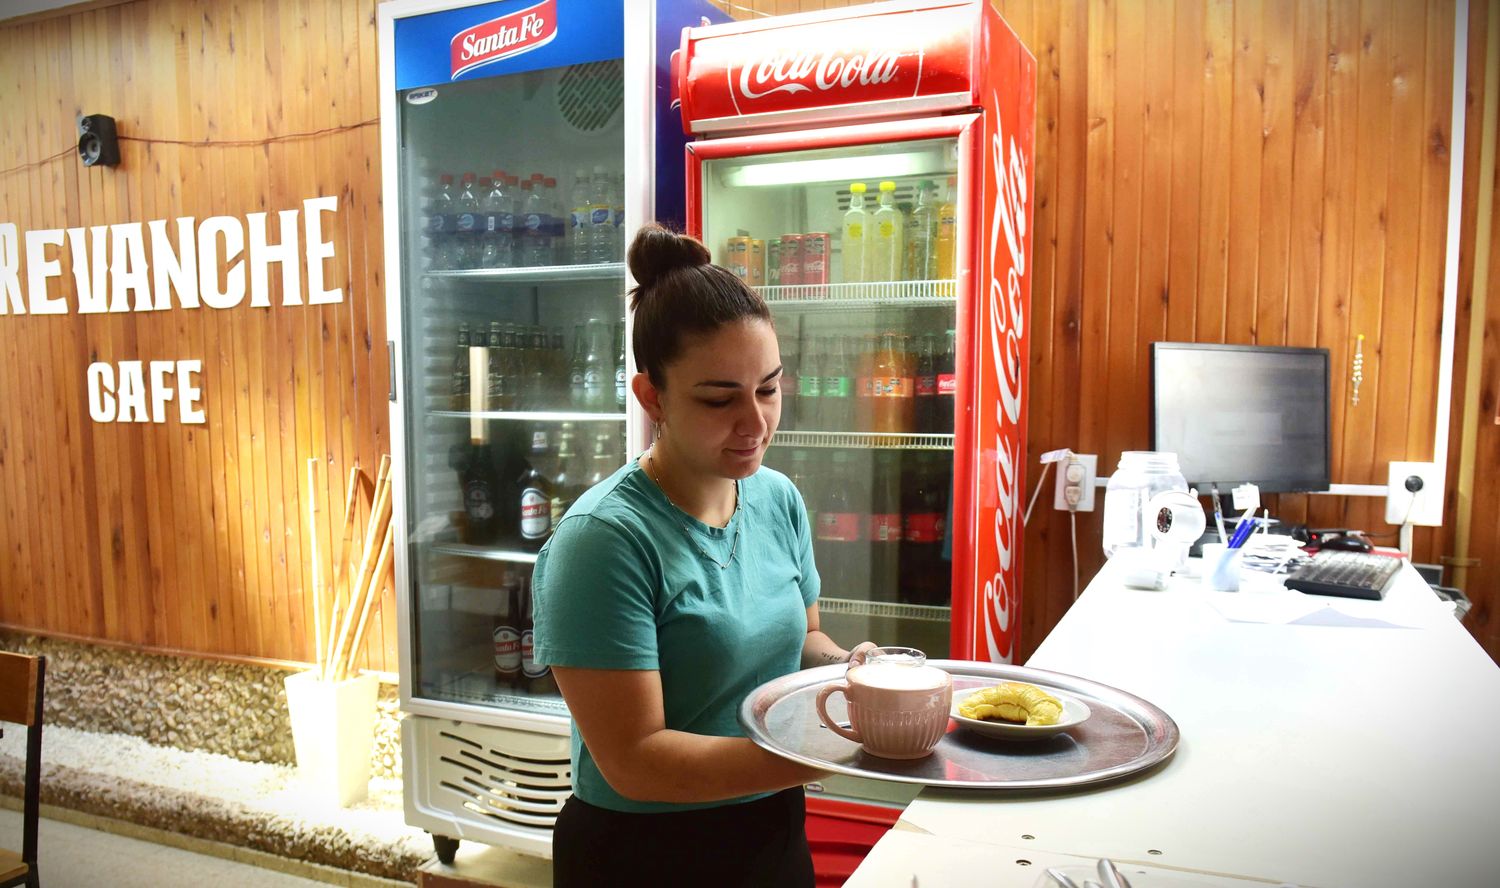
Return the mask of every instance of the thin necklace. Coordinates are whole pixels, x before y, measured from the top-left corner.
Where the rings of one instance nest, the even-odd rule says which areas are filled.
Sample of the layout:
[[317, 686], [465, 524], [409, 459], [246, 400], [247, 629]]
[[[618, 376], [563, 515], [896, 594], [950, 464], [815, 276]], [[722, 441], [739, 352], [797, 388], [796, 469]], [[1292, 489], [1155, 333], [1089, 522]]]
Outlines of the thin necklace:
[[[718, 566], [721, 570], [725, 570], [733, 560], [740, 534], [740, 527], [736, 526], [730, 553], [727, 559], [721, 562], [709, 553], [699, 541], [685, 521], [678, 515], [677, 520], [683, 531], [703, 556]], [[661, 484], [654, 467], [654, 445], [647, 454], [648, 466], [648, 475], [671, 505], [680, 512], [685, 511], [673, 501]], [[738, 480], [735, 480], [735, 507], [730, 520], [739, 513], [741, 501]]]

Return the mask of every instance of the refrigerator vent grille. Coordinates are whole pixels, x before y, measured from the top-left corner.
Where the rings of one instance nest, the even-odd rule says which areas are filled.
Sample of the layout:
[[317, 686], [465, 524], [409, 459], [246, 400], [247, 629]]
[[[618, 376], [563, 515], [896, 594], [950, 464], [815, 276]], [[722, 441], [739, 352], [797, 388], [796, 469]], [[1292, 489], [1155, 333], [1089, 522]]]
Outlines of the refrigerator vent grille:
[[500, 823], [551, 830], [565, 801], [571, 795], [570, 759], [503, 751], [447, 731], [440, 731], [436, 760], [438, 785], [450, 795], [450, 800], [471, 813]]
[[560, 77], [557, 89], [558, 107], [564, 119], [574, 128], [583, 132], [594, 132], [605, 128], [623, 105], [623, 60], [616, 59], [569, 66]]

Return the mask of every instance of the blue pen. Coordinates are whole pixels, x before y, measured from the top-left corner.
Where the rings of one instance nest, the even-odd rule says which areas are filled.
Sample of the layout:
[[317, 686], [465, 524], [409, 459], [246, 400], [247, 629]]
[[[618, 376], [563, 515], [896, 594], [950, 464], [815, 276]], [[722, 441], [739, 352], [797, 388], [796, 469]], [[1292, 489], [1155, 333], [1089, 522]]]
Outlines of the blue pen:
[[1257, 519], [1252, 516], [1242, 517], [1227, 547], [1232, 549], [1241, 547], [1246, 539], [1249, 537], [1255, 526]]

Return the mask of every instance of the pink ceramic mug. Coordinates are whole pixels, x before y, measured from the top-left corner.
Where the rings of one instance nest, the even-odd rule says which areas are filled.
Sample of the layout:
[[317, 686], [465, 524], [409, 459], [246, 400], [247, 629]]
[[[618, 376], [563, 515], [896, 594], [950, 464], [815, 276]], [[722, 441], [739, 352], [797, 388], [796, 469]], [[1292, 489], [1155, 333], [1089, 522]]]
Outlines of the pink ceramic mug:
[[[849, 667], [844, 681], [832, 683], [822, 688], [816, 696], [816, 708], [823, 724], [845, 738], [860, 744], [869, 754], [890, 759], [916, 759], [928, 755], [946, 733], [953, 694], [951, 676], [943, 670], [925, 664], [925, 658], [920, 652], [909, 649], [884, 648], [871, 651], [864, 664]], [[827, 706], [828, 697], [836, 692], [845, 695], [851, 728], [844, 728], [828, 715]]]

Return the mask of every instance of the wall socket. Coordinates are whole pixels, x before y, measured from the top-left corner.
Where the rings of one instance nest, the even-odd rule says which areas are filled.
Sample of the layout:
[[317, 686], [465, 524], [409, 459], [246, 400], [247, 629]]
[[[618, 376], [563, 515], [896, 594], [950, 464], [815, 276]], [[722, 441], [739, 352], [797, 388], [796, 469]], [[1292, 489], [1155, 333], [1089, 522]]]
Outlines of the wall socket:
[[1057, 462], [1057, 472], [1054, 491], [1054, 508], [1063, 511], [1093, 511], [1095, 507], [1095, 494], [1097, 474], [1097, 455], [1070, 453]]
[[[1391, 462], [1389, 466], [1388, 485], [1385, 520], [1388, 524], [1401, 525], [1405, 519], [1415, 526], [1440, 526], [1442, 522], [1443, 503], [1445, 494], [1443, 475], [1436, 463], [1424, 462]], [[1414, 493], [1407, 489], [1406, 482], [1412, 475], [1422, 479], [1421, 489]]]

